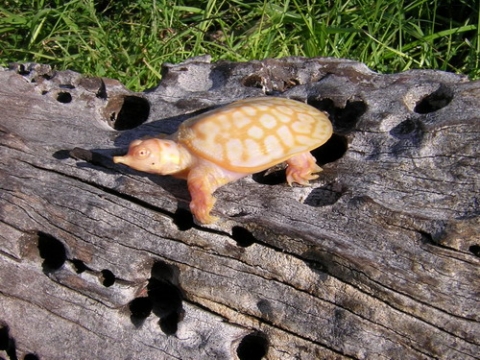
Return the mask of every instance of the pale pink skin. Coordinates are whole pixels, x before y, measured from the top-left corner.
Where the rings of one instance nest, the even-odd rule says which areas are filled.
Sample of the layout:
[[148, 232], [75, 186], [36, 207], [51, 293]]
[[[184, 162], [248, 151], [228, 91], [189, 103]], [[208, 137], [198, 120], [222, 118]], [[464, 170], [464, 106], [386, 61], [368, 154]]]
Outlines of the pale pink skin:
[[[230, 171], [223, 168], [210, 161], [200, 158], [192, 154], [188, 149], [172, 140], [154, 138], [145, 140], [136, 140], [131, 143], [128, 152], [125, 156], [117, 156], [112, 159], [116, 163], [121, 163], [140, 171], [162, 175], [172, 175], [187, 180], [188, 188], [192, 198], [190, 208], [197, 221], [204, 224], [215, 222], [218, 218], [210, 214], [216, 200], [212, 195], [216, 189], [230, 182], [237, 180], [250, 174]], [[309, 181], [319, 177], [314, 174], [323, 170], [316, 164], [316, 160], [308, 151], [293, 156], [286, 161], [288, 166], [286, 171], [287, 181], [290, 186], [294, 182], [304, 185], [308, 185]]]

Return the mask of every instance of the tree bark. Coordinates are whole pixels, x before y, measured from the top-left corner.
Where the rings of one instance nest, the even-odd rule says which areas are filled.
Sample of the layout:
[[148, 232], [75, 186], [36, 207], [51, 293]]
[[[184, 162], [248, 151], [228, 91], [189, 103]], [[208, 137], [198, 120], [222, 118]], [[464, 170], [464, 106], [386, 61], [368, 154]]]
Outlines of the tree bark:
[[[480, 83], [462, 76], [436, 71], [416, 71], [387, 75], [376, 74], [361, 64], [349, 60], [290, 58], [243, 63], [211, 62], [207, 56], [176, 65], [165, 64], [159, 87], [142, 93], [132, 93], [115, 80], [85, 77], [70, 71], [54, 71], [48, 65], [17, 64], [0, 72], [0, 359], [480, 359], [479, 263], [480, 249]], [[257, 174], [218, 189], [214, 213], [221, 221], [211, 226], [196, 225], [188, 209], [189, 197], [185, 181], [140, 173], [112, 162], [112, 155], [123, 154], [131, 140], [147, 135], [173, 132], [185, 118], [247, 96], [283, 96], [304, 101], [328, 113], [336, 132], [329, 142], [312, 153], [324, 170], [309, 187], [287, 187], [283, 170]]]

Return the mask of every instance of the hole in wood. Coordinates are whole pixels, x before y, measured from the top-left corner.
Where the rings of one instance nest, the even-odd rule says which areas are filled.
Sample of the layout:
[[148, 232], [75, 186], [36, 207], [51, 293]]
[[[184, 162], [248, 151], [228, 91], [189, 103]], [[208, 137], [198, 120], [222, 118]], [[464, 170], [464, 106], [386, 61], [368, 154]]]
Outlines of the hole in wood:
[[161, 261], [157, 261], [152, 267], [151, 276], [147, 285], [147, 297], [136, 298], [130, 302], [129, 309], [131, 314], [130, 319], [135, 326], [140, 326], [147, 317], [152, 313], [160, 318], [159, 325], [162, 331], [168, 335], [172, 335], [176, 333], [178, 327], [178, 323], [182, 320], [184, 313], [182, 305], [183, 297], [180, 287], [173, 284], [178, 284], [178, 269]]
[[177, 287], [170, 283], [152, 278], [149, 281], [147, 286], [148, 296], [152, 304], [152, 312], [161, 319], [159, 323], [162, 330], [166, 335], [172, 335], [176, 333], [179, 321], [181, 320], [181, 314], [183, 314], [182, 301], [182, 296], [180, 291]]
[[318, 148], [311, 151], [312, 155], [316, 158], [318, 164], [321, 166], [325, 164], [333, 162], [343, 157], [346, 152], [348, 148], [348, 141], [346, 137], [338, 134], [333, 134], [332, 136], [325, 144]]
[[129, 304], [130, 318], [133, 324], [138, 327], [142, 324], [147, 317], [151, 314], [152, 310], [152, 304], [151, 300], [147, 297], [139, 297], [141, 298], [136, 298], [132, 300]]
[[315, 207], [319, 207], [332, 205], [338, 201], [344, 193], [346, 189], [343, 188], [341, 184], [335, 183], [333, 184], [329, 184], [325, 186], [316, 188], [312, 190], [305, 200], [304, 204]]
[[43, 270], [47, 273], [55, 271], [62, 267], [66, 260], [66, 251], [65, 247], [62, 242], [50, 235], [42, 232], [38, 232], [38, 247], [40, 256], [44, 259], [42, 266]]
[[435, 237], [431, 234], [425, 231], [419, 230], [418, 233], [419, 233], [421, 237], [421, 241], [424, 243], [437, 246], [439, 245], [439, 242], [433, 238]]
[[340, 111], [337, 118], [334, 122], [334, 128], [336, 124], [339, 132], [348, 133], [354, 130], [361, 116], [366, 112], [367, 108], [366, 102], [360, 101], [355, 101], [347, 101], [345, 108]]
[[9, 330], [8, 326], [5, 325], [0, 327], [0, 350], [6, 350], [10, 347], [10, 343]]
[[178, 324], [181, 320], [181, 315], [184, 312], [172, 312], [162, 317], [161, 318], [159, 322], [160, 327], [163, 332], [167, 335], [174, 335], [176, 332], [178, 328]]
[[158, 261], [153, 264], [151, 271], [151, 277], [161, 281], [168, 282], [173, 284], [177, 284], [178, 280], [179, 270], [174, 266], [168, 264], [162, 261]]
[[105, 287], [109, 287], [112, 286], [115, 282], [115, 275], [109, 270], [106, 269], [101, 271], [101, 278], [100, 278], [102, 283]]
[[16, 345], [15, 341], [9, 334], [9, 326], [0, 324], [0, 351], [5, 351], [10, 360], [16, 360], [18, 359], [16, 353]]
[[191, 229], [194, 225], [194, 221], [193, 216], [190, 211], [186, 210], [187, 209], [178, 208], [174, 215], [173, 216], [173, 223], [177, 226], [178, 230], [183, 231], [185, 231]]
[[261, 184], [270, 185], [277, 185], [286, 183], [286, 174], [285, 170], [286, 168], [286, 164], [282, 163], [264, 171], [259, 172], [252, 175], [252, 179], [257, 182]]
[[82, 261], [78, 259], [74, 259], [70, 261], [74, 267], [77, 274], [80, 274], [87, 270], [88, 268], [83, 261]]
[[268, 341], [266, 337], [263, 333], [259, 332], [255, 332], [248, 335], [243, 338], [237, 348], [237, 355], [240, 360], [260, 360], [267, 354], [268, 348]]
[[419, 120], [407, 119], [396, 126], [390, 130], [390, 135], [398, 139], [404, 140], [405, 139], [410, 140], [414, 144], [419, 144], [422, 140], [425, 132], [423, 124]]
[[263, 87], [264, 79], [261, 75], [255, 73], [250, 75], [249, 75], [240, 80], [241, 84], [246, 87], [261, 88]]
[[313, 99], [309, 99], [307, 103], [321, 110], [327, 112], [334, 128], [334, 132], [340, 134], [347, 134], [353, 131], [361, 117], [367, 111], [367, 104], [361, 100], [348, 100], [344, 108], [336, 107], [333, 100], [327, 98], [322, 100]]
[[59, 150], [55, 152], [54, 152], [52, 156], [56, 159], [60, 160], [64, 160], [69, 158], [70, 156], [70, 150]]
[[39, 360], [39, 357], [35, 354], [34, 354], [28, 353], [30, 354], [26, 354], [24, 357], [24, 360]]
[[9, 67], [10, 70], [16, 70], [19, 75], [25, 76], [30, 74], [31, 70], [26, 68], [24, 64], [23, 64], [13, 63], [15, 64], [11, 64]]
[[237, 245], [241, 247], [247, 247], [252, 245], [257, 242], [257, 240], [250, 231], [240, 226], [234, 226], [232, 229], [232, 239], [236, 241]]
[[421, 146], [424, 136], [425, 132], [423, 124], [419, 120], [407, 119], [396, 126], [390, 130], [390, 135], [399, 140], [398, 142], [394, 144], [391, 148], [391, 153], [399, 156], [405, 152], [411, 151], [412, 148]]
[[469, 251], [473, 254], [478, 257], [480, 257], [480, 245], [473, 245], [469, 247]]
[[261, 312], [263, 318], [268, 319], [266, 320], [272, 321], [274, 318], [274, 310], [271, 304], [268, 300], [263, 299], [259, 301], [258, 301], [256, 305], [258, 310]]
[[69, 103], [72, 101], [72, 97], [70, 93], [66, 92], [59, 92], [57, 95], [56, 100], [61, 103]]
[[153, 310], [156, 315], [160, 317], [164, 316], [172, 311], [174, 311], [181, 306], [181, 297], [180, 293], [176, 287], [166, 282], [151, 278], [147, 286], [148, 295], [153, 305]]
[[113, 127], [117, 130], [125, 130], [134, 128], [144, 123], [147, 119], [149, 115], [150, 110], [150, 106], [149, 102], [145, 99], [137, 96], [127, 96], [123, 98], [123, 103], [120, 110], [116, 116]]
[[421, 114], [425, 114], [433, 112], [443, 108], [447, 106], [452, 100], [454, 95], [452, 89], [442, 84], [437, 90], [430, 94], [424, 97], [416, 103], [414, 108], [414, 112]]

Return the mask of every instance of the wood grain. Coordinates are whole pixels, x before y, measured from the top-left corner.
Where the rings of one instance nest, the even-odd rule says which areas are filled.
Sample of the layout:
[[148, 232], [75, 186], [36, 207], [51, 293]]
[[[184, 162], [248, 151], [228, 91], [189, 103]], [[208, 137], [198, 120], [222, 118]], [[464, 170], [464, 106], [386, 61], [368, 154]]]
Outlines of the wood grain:
[[[210, 63], [208, 57], [163, 67], [164, 78], [156, 89], [134, 94], [112, 79], [88, 78], [70, 71], [54, 71], [46, 65], [18, 64], [0, 72], [0, 359], [386, 359], [479, 359], [480, 350], [479, 260], [480, 252], [480, 82], [469, 82], [465, 77], [436, 71], [416, 71], [382, 76], [355, 62], [345, 60], [291, 58], [240, 63]], [[336, 133], [325, 146], [312, 152], [324, 170], [310, 187], [287, 187], [283, 170], [248, 177], [218, 190], [214, 215], [221, 217], [218, 224], [206, 227], [195, 224], [188, 210], [189, 197], [185, 181], [139, 173], [111, 161], [112, 156], [124, 153], [130, 140], [163, 132], [171, 133], [186, 119], [231, 101], [266, 94], [304, 100], [329, 114]]]

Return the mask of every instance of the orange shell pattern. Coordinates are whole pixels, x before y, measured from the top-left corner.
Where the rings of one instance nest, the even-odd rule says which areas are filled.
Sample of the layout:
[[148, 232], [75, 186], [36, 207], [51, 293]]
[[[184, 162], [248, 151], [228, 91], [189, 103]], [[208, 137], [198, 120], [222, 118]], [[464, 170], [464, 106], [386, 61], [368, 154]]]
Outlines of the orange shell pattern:
[[261, 171], [284, 161], [297, 154], [313, 150], [326, 142], [332, 134], [332, 125], [325, 114], [315, 108], [304, 103], [284, 98], [270, 97], [261, 97], [242, 100], [200, 115], [183, 123], [173, 138], [189, 149], [192, 155], [208, 160], [227, 170], [243, 173], [251, 173]]

